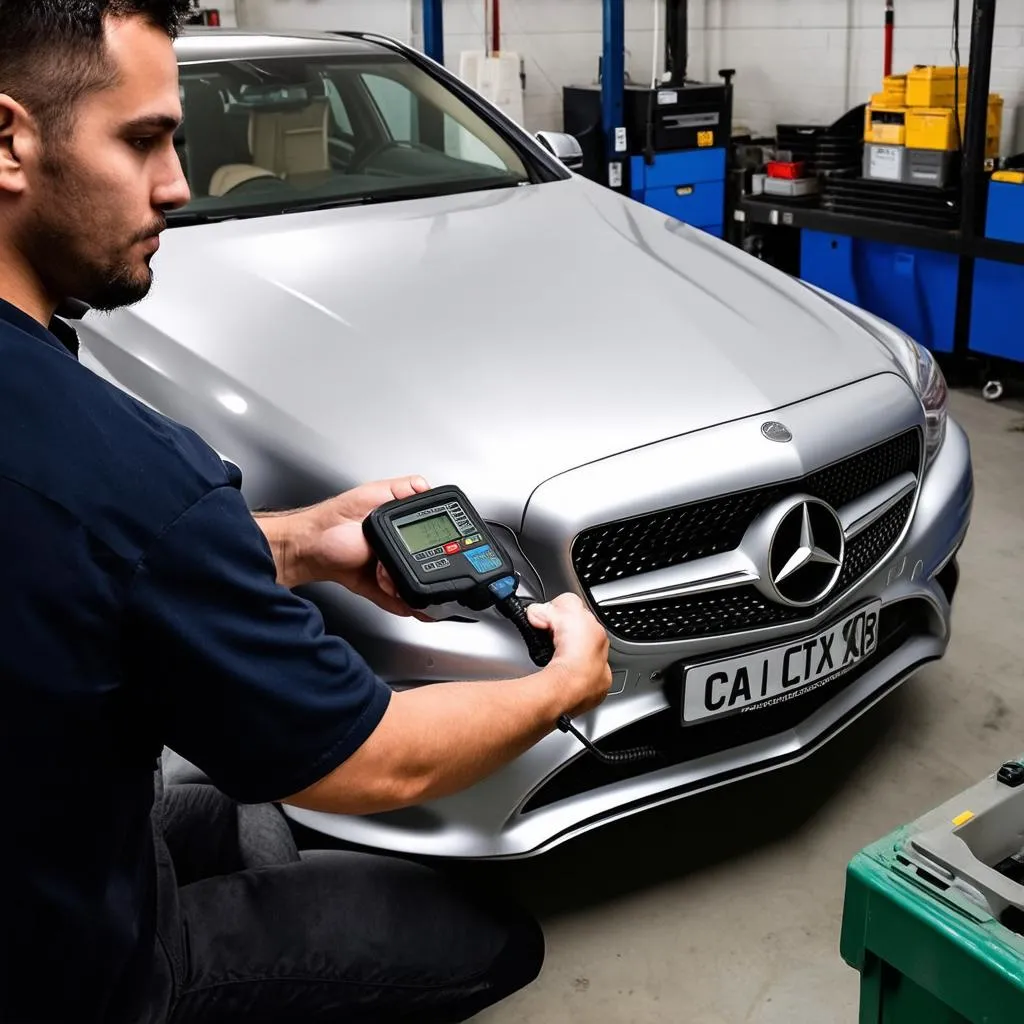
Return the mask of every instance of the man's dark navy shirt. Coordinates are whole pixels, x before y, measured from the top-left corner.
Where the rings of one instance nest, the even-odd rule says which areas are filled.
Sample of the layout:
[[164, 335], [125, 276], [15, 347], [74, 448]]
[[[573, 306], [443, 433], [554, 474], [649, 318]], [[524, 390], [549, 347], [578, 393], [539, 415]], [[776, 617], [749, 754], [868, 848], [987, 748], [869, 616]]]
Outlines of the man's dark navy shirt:
[[344, 641], [327, 635], [317, 609], [278, 584], [272, 552], [243, 500], [236, 474], [194, 433], [147, 408], [78, 363], [75, 332], [57, 319], [49, 331], [14, 306], [0, 300], [0, 675], [4, 794], [0, 837], [3, 897], [0, 903], [0, 1020], [105, 1021], [131, 1016], [133, 1003], [155, 969], [157, 880], [151, 819], [156, 761], [166, 745], [205, 771], [220, 789], [243, 803], [279, 800], [312, 785], [362, 745], [384, 714], [391, 692]]

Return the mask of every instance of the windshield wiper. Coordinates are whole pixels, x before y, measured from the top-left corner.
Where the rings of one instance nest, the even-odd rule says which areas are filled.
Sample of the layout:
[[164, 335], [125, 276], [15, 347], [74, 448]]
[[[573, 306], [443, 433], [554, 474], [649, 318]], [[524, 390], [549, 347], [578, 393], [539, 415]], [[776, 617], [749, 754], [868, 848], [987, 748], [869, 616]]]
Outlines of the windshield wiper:
[[532, 184], [529, 179], [516, 176], [499, 180], [483, 179], [479, 182], [462, 182], [455, 186], [435, 183], [431, 185], [418, 184], [331, 198], [299, 200], [217, 212], [186, 211], [168, 214], [169, 227], [200, 225], [231, 220], [280, 215], [296, 212], [311, 212], [349, 207], [364, 206], [404, 200], [434, 198], [516, 187]]
[[280, 208], [282, 212], [306, 212], [356, 206], [371, 205], [403, 200], [435, 198], [515, 187], [531, 184], [528, 179], [516, 177], [495, 182], [481, 183], [461, 183], [456, 187], [435, 184], [430, 186], [416, 185], [363, 193], [354, 195], [292, 203]]
[[190, 226], [238, 219], [240, 213], [232, 212], [211, 213], [193, 212], [169, 213], [166, 218], [169, 227]]

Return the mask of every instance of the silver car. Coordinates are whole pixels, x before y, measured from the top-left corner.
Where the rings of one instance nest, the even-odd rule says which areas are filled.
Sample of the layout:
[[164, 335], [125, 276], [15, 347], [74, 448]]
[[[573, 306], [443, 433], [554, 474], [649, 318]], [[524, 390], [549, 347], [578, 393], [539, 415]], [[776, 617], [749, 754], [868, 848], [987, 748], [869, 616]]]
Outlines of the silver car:
[[[246, 498], [254, 508], [300, 506], [367, 480], [412, 472], [463, 488], [513, 552], [529, 596], [579, 593], [609, 631], [614, 685], [608, 700], [575, 724], [606, 753], [649, 744], [659, 759], [603, 765], [568, 734], [554, 732], [508, 767], [460, 795], [395, 813], [350, 818], [290, 809], [295, 820], [339, 839], [391, 851], [467, 859], [534, 855], [607, 822], [806, 757], [947, 647], [959, 549], [968, 526], [973, 494], [969, 441], [946, 411], [946, 385], [931, 355], [896, 328], [758, 262], [734, 247], [576, 175], [553, 155], [572, 152], [571, 139], [531, 137], [441, 68], [397, 42], [370, 36], [245, 34], [221, 30], [187, 34], [177, 42], [185, 120], [177, 141], [193, 190], [193, 201], [170, 219], [149, 298], [115, 315], [85, 314], [81, 330], [86, 365], [160, 411], [193, 427], [244, 473]], [[394, 688], [521, 675], [534, 670], [519, 636], [497, 613], [442, 607], [435, 623], [398, 619], [333, 585], [309, 589], [331, 630], [346, 636]]]

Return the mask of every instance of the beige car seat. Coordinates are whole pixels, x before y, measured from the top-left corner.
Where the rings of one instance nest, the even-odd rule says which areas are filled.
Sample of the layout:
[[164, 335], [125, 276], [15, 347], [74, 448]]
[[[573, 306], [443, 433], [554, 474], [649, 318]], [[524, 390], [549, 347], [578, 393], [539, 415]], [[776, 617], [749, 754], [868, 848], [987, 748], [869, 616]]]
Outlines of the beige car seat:
[[254, 164], [287, 179], [321, 176], [331, 171], [328, 142], [329, 106], [327, 97], [315, 97], [302, 107], [285, 110], [256, 110], [251, 113], [249, 125], [249, 144]]
[[279, 177], [270, 170], [250, 164], [228, 164], [220, 167], [213, 173], [209, 186], [209, 195], [214, 196], [222, 196], [231, 190], [248, 181], [260, 178], [274, 178]]

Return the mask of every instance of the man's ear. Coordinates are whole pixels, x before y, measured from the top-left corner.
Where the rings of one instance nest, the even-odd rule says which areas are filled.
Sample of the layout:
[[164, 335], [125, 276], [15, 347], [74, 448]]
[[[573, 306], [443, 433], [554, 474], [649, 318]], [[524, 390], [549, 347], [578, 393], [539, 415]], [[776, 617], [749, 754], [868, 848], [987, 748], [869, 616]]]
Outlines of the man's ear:
[[31, 160], [37, 148], [37, 135], [33, 120], [23, 106], [6, 94], [0, 94], [0, 192], [21, 193], [26, 189], [25, 161], [27, 156]]

